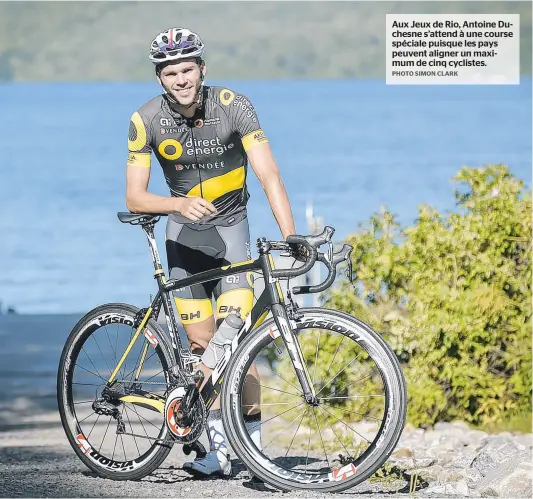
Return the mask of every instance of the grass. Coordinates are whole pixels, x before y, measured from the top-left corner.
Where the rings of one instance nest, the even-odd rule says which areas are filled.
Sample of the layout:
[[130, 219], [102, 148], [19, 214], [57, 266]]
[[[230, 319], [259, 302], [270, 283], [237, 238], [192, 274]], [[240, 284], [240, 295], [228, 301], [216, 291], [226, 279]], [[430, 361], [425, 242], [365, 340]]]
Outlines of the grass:
[[488, 433], [499, 433], [503, 432], [518, 433], [532, 433], [532, 427], [533, 423], [532, 414], [530, 411], [521, 411], [523, 412], [512, 413], [507, 416], [504, 420], [500, 422], [487, 424], [482, 427], [476, 428], [487, 432]]

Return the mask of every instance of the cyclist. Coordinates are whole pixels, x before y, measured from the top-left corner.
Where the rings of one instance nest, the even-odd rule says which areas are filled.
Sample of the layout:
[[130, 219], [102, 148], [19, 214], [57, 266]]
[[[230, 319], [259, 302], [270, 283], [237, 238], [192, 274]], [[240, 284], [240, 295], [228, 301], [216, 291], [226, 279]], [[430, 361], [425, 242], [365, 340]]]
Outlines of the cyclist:
[[[260, 181], [284, 239], [296, 233], [289, 200], [267, 138], [262, 130], [254, 107], [244, 95], [227, 88], [205, 85], [206, 64], [203, 57], [204, 44], [198, 35], [185, 28], [172, 28], [158, 34], [151, 43], [149, 57], [154, 64], [157, 80], [164, 92], [149, 101], [131, 115], [129, 131], [126, 190], [126, 205], [131, 212], [169, 213], [166, 231], [166, 251], [170, 277], [179, 279], [194, 273], [250, 259], [250, 238], [246, 207], [249, 196], [246, 185], [248, 161]], [[194, 353], [202, 354], [217, 327], [230, 312], [237, 311], [245, 318], [253, 305], [253, 283], [250, 276], [245, 273], [178, 291], [175, 295], [176, 306]], [[220, 403], [216, 400], [207, 419], [211, 446], [205, 458], [185, 463], [184, 469], [196, 475], [231, 474], [231, 469], [220, 411]], [[251, 439], [260, 447], [260, 423], [261, 419], [257, 371], [255, 367], [249, 370], [256, 383], [249, 383], [243, 399], [247, 408], [244, 417]], [[171, 196], [160, 196], [148, 192], [152, 153], [154, 153], [164, 173]], [[207, 379], [211, 372], [205, 365], [199, 364]], [[216, 308], [212, 310], [212, 298], [216, 299]]]

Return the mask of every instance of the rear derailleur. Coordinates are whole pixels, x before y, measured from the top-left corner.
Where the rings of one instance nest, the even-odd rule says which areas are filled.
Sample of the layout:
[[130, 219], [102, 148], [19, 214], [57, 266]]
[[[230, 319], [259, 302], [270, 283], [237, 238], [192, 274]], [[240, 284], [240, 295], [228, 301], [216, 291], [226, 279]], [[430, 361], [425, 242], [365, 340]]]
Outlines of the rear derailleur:
[[126, 429], [125, 424], [122, 418], [117, 406], [112, 403], [105, 397], [101, 397], [93, 401], [92, 408], [95, 413], [99, 415], [112, 416], [117, 422], [117, 433], [125, 433]]

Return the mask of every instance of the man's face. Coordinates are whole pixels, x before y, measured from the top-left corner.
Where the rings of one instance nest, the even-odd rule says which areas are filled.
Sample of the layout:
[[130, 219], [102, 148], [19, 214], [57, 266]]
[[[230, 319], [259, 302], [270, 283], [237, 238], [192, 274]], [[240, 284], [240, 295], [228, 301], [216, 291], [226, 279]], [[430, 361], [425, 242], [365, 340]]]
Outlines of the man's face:
[[201, 84], [201, 76], [205, 69], [205, 65], [199, 66], [195, 59], [190, 61], [183, 61], [167, 65], [162, 69], [158, 77], [160, 84], [164, 87], [165, 91], [169, 94], [181, 105], [187, 106], [194, 102]]

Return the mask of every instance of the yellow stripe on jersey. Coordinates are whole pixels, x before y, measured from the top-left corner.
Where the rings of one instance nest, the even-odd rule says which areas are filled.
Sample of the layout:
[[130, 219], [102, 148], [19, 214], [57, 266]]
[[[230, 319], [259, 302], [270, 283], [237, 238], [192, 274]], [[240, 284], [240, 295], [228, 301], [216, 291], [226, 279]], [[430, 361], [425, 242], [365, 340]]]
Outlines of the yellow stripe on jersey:
[[175, 297], [175, 303], [183, 324], [191, 324], [201, 322], [213, 315], [212, 304], [210, 299], [186, 299]]
[[239, 312], [243, 321], [251, 311], [253, 304], [254, 294], [252, 290], [243, 288], [239, 288], [226, 291], [220, 295], [216, 302], [217, 319], [224, 318], [229, 314], [233, 312]]
[[241, 139], [245, 152], [251, 149], [257, 145], [264, 143], [268, 143], [268, 140], [264, 133], [262, 129], [259, 129], [246, 135]]
[[135, 166], [147, 168], [150, 168], [151, 164], [151, 153], [146, 153], [130, 152], [128, 156], [127, 165], [131, 166]]
[[189, 196], [200, 197], [203, 193], [203, 198], [211, 202], [216, 199], [229, 192], [243, 188], [245, 180], [245, 171], [244, 167], [239, 167], [223, 175], [216, 176], [201, 182], [201, 190], [199, 184], [192, 188], [186, 195]]

